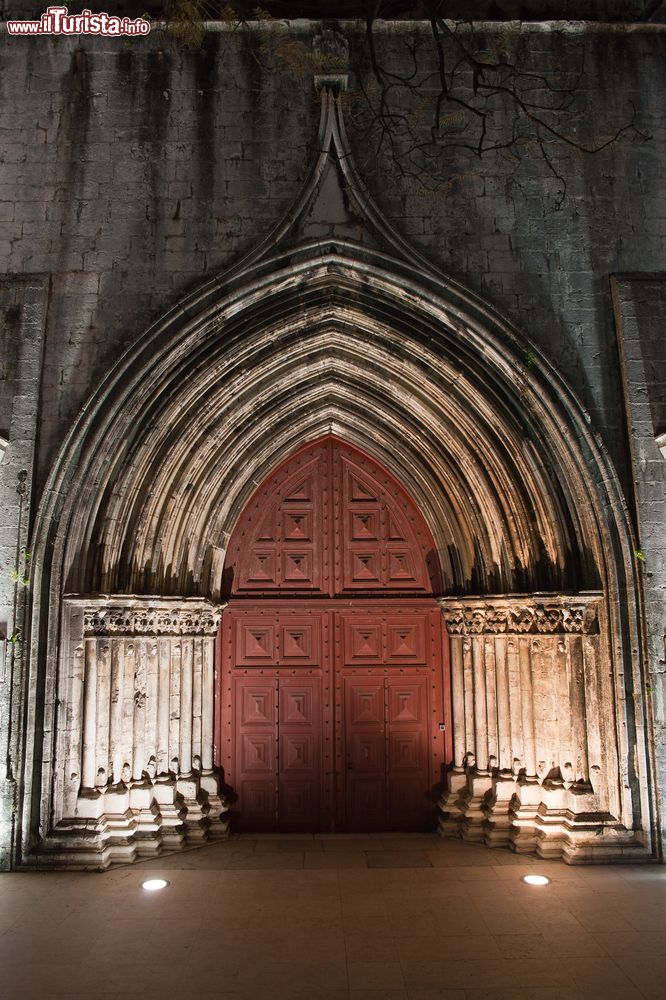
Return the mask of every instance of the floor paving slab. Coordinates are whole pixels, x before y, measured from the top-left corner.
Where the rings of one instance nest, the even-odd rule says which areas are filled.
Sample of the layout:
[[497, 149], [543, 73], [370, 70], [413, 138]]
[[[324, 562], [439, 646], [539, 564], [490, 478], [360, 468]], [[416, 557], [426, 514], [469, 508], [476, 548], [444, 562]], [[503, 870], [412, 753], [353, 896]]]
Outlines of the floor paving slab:
[[[391, 1000], [618, 1000], [664, 1000], [666, 989], [666, 870], [659, 865], [580, 868], [514, 856], [479, 846], [415, 836], [375, 835], [366, 837], [240, 836], [229, 841], [99, 873], [10, 873], [0, 876], [0, 1000], [155, 1000], [177, 995], [180, 1000]], [[536, 890], [521, 882], [521, 874], [546, 871], [552, 883]], [[170, 881], [167, 889], [150, 895], [140, 888], [143, 879], [160, 875]]]

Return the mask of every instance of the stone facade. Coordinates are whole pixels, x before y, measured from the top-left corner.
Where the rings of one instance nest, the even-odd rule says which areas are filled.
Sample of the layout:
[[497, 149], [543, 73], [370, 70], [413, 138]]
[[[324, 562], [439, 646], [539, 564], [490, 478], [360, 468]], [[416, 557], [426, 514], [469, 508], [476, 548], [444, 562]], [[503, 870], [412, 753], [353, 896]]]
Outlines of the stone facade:
[[[442, 831], [580, 862], [659, 852], [658, 798], [666, 783], [664, 740], [664, 463], [653, 440], [662, 432], [658, 373], [665, 223], [662, 27], [485, 25], [488, 42], [573, 71], [585, 61], [579, 120], [616, 132], [633, 102], [639, 132], [588, 158], [556, 145], [551, 156], [567, 183], [566, 198], [535, 147], [478, 161], [468, 150], [449, 153], [446, 183], [433, 192], [395, 172], [390, 155], [371, 156], [352, 94], [370, 79], [358, 24], [341, 25], [350, 53], [349, 91], [340, 95], [286, 65], [260, 24], [240, 33], [212, 26], [192, 53], [155, 34], [139, 41], [1, 38], [0, 287], [6, 358], [2, 382], [2, 611], [5, 633], [1, 736], [8, 748], [3, 804], [4, 863], [105, 865], [226, 831], [225, 807], [212, 753], [213, 648], [227, 538], [254, 485], [299, 443], [331, 430], [377, 457], [406, 485], [429, 521], [445, 578], [443, 610], [451, 636], [455, 754], [442, 808]], [[376, 37], [384, 58], [405, 66], [407, 39], [427, 40], [427, 25], [385, 24]], [[285, 36], [308, 49], [321, 27], [298, 21]]]

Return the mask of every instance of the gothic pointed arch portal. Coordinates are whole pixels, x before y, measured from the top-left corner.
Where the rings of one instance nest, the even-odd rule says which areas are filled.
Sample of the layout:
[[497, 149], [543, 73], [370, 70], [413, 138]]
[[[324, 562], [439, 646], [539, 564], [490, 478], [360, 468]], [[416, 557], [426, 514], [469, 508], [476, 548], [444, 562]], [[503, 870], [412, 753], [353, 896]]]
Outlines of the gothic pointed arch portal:
[[[30, 620], [21, 644], [22, 672], [15, 715], [25, 746], [15, 830], [19, 863], [99, 868], [226, 833], [220, 762], [228, 733], [215, 718], [215, 645], [221, 618], [253, 600], [362, 600], [438, 601], [450, 639], [452, 762], [439, 803], [439, 832], [577, 862], [651, 856], [658, 832], [640, 586], [631, 526], [617, 476], [581, 403], [548, 358], [492, 307], [411, 249], [373, 204], [358, 175], [345, 135], [340, 97], [324, 90], [317, 159], [300, 197], [268, 238], [246, 258], [182, 299], [120, 358], [78, 416], [50, 473], [34, 528]], [[304, 508], [292, 523], [251, 521], [256, 487], [301, 448], [329, 434], [359, 450], [402, 484], [422, 515], [399, 529], [422, 560], [410, 566], [387, 527], [379, 557], [350, 540], [348, 558], [319, 565], [298, 533], [317, 530]], [[371, 517], [348, 530], [373, 530]], [[242, 525], [268, 537], [242, 536]], [[238, 663], [251, 679], [258, 668]]]
[[298, 450], [271, 473], [248, 503], [230, 538], [225, 565], [225, 590], [231, 598], [222, 618], [218, 693], [217, 758], [235, 795], [236, 826], [248, 830], [415, 830], [434, 826], [436, 792], [451, 754], [448, 665], [441, 612], [435, 599], [442, 585], [433, 538], [417, 506], [387, 470], [359, 450], [330, 435]]

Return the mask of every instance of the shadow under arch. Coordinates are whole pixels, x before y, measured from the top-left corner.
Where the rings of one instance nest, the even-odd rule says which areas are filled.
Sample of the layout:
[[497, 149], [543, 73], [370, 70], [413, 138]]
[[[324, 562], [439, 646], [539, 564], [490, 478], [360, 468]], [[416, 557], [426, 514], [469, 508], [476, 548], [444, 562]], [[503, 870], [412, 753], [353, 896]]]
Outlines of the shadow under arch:
[[[405, 285], [388, 289], [385, 281], [372, 289], [368, 265], [355, 267], [338, 252], [331, 261], [308, 267], [287, 299], [279, 286], [274, 296], [262, 289], [262, 309], [210, 316], [206, 338], [159, 384], [141, 387], [142, 408], [127, 407], [121, 447], [112, 455], [101, 453], [91, 472], [105, 492], [91, 499], [79, 554], [69, 559], [67, 586], [73, 591], [106, 590], [213, 593], [215, 588], [203, 571], [207, 551], [226, 537], [247, 492], [277, 459], [313, 437], [334, 429], [402, 476], [422, 507], [435, 536], [449, 591], [463, 593], [485, 588], [502, 591], [589, 588], [599, 585], [598, 559], [588, 543], [589, 532], [581, 521], [580, 484], [571, 480], [568, 456], [545, 449], [554, 417], [542, 406], [526, 418], [521, 396], [539, 397], [542, 370], [527, 394], [518, 357], [500, 358], [501, 367], [490, 364], [489, 347], [451, 323], [451, 317], [420, 316], [404, 302]], [[388, 305], [401, 312], [386, 317]]]

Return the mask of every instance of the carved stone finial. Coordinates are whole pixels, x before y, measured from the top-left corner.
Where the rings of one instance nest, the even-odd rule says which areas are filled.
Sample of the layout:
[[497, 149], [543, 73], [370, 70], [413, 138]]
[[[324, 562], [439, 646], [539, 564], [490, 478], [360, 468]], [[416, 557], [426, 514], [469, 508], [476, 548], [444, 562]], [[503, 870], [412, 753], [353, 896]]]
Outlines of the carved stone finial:
[[347, 90], [348, 82], [348, 72], [349, 48], [347, 40], [338, 32], [331, 30], [324, 30], [314, 38], [312, 43], [314, 75], [314, 87], [318, 91], [325, 87], [337, 92]]

